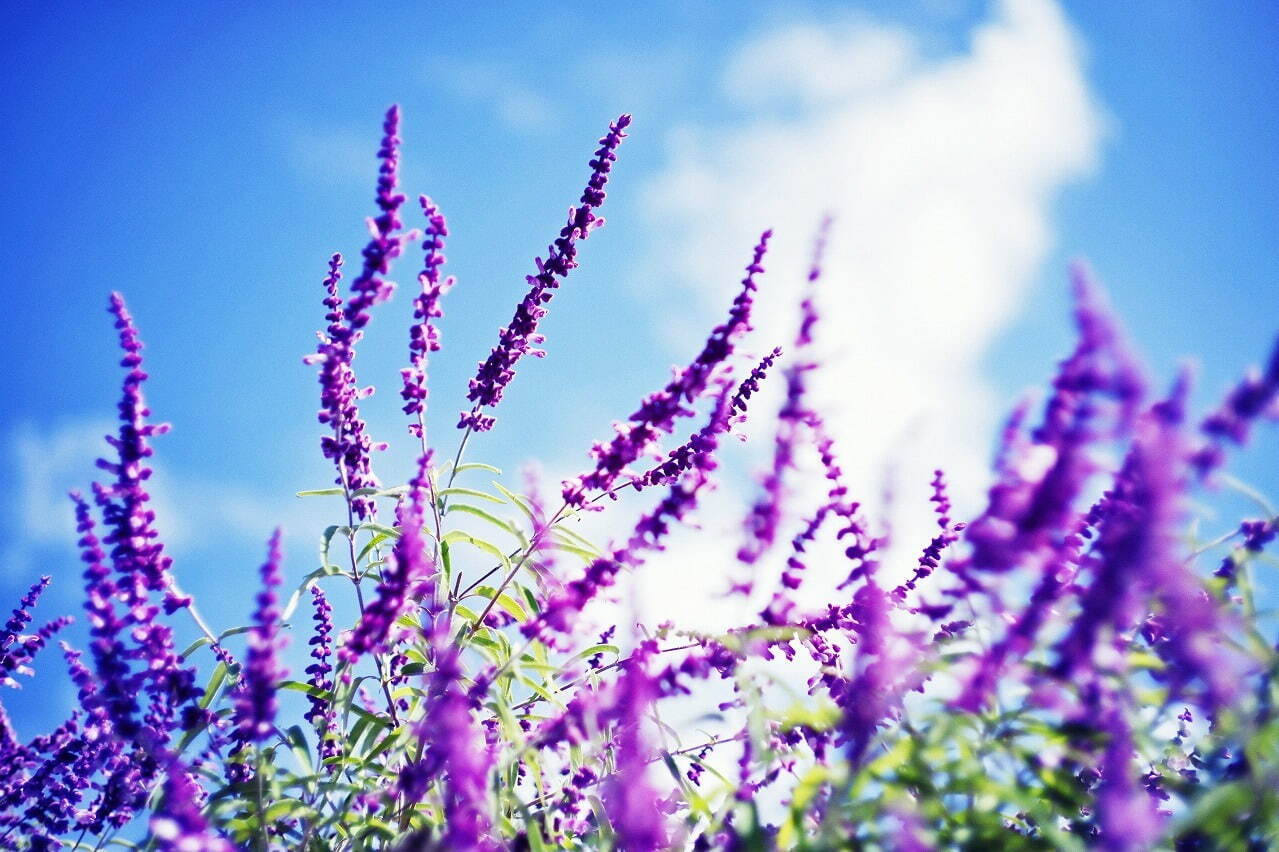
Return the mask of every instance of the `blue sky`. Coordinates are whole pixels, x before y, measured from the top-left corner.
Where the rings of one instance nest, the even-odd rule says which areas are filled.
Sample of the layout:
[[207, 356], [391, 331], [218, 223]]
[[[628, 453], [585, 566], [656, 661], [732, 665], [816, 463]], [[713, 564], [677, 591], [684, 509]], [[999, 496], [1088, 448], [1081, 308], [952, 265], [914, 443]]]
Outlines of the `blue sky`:
[[[432, 366], [436, 434], [449, 433], [469, 375], [521, 295], [525, 275], [579, 192], [594, 141], [618, 112], [636, 114], [606, 205], [607, 227], [593, 236], [546, 323], [550, 358], [525, 365], [500, 413], [502, 425], [474, 456], [511, 468], [535, 456], [555, 472], [585, 460], [584, 449], [691, 352], [717, 316], [759, 229], [779, 227], [775, 278], [794, 277], [812, 226], [825, 208], [847, 213], [832, 271], [833, 350], [832, 405], [845, 404], [844, 431], [879, 464], [902, 432], [935, 415], [912, 406], [916, 395], [954, 400], [955, 422], [923, 427], [921, 467], [986, 455], [994, 419], [1028, 385], [1043, 381], [1070, 343], [1065, 264], [1077, 255], [1089, 258], [1156, 375], [1166, 376], [1182, 355], [1200, 360], [1203, 403], [1268, 351], [1279, 324], [1274, 222], [1279, 209], [1277, 12], [1267, 4], [1070, 3], [923, 1], [898, 3], [713, 3], [424, 5], [302, 4], [229, 12], [227, 4], [6, 4], [0, 113], [6, 130], [0, 238], [8, 271], [9, 355], [0, 437], [5, 443], [5, 516], [18, 519], [1, 551], [0, 598], [12, 600], [41, 572], [56, 576], [42, 612], [80, 611], [64, 488], [90, 479], [96, 439], [112, 416], [120, 379], [105, 294], [124, 290], [147, 343], [151, 407], [175, 429], [157, 443], [159, 527], [172, 533], [180, 578], [219, 623], [232, 624], [247, 607], [261, 545], [277, 520], [290, 526], [290, 574], [310, 570], [312, 532], [291, 493], [330, 481], [318, 452], [314, 371], [300, 364], [321, 322], [319, 281], [331, 250], [357, 257], [371, 205], [379, 116], [391, 101], [404, 106], [404, 189], [431, 194], [450, 218], [449, 269], [460, 281], [445, 306], [444, 351]], [[393, 480], [409, 459], [394, 393], [407, 336], [405, 293], [377, 314], [357, 364], [361, 379], [381, 388], [367, 409], [377, 437], [399, 442], [384, 465]], [[1246, 478], [1279, 494], [1279, 454], [1273, 429], [1238, 468]], [[393, 278], [411, 284], [419, 254], [412, 249]], [[20, 720], [39, 690], [13, 698]], [[958, 490], [978, 494], [983, 483], [971, 472]], [[777, 285], [780, 306], [794, 291]]]

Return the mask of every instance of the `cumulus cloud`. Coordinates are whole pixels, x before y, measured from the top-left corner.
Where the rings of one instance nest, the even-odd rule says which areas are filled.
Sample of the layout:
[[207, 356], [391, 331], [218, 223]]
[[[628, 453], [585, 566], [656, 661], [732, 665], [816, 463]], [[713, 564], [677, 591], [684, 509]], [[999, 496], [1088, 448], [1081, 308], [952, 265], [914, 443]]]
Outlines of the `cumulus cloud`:
[[552, 124], [556, 117], [556, 109], [550, 100], [493, 65], [476, 61], [455, 59], [440, 60], [430, 63], [429, 78], [433, 86], [447, 88], [453, 95], [487, 105], [492, 110], [494, 117], [510, 130], [525, 132], [543, 129]]
[[[103, 436], [116, 431], [116, 424], [103, 420], [68, 420], [54, 425], [23, 423], [9, 436], [8, 456], [15, 466], [11, 498], [21, 523], [20, 534], [9, 539], [7, 559], [18, 583], [34, 573], [26, 563], [37, 547], [72, 552], [77, 538], [68, 492], [74, 488], [88, 495], [91, 481], [104, 477], [94, 461], [110, 452]], [[307, 552], [325, 522], [324, 506], [315, 500], [299, 500], [286, 493], [263, 495], [241, 483], [213, 480], [170, 469], [164, 462], [153, 458], [148, 490], [167, 549], [176, 556], [214, 550], [227, 538], [256, 543], [264, 541], [276, 524], [284, 526], [300, 552]]]
[[[670, 163], [648, 188], [647, 205], [662, 249], [645, 281], [669, 281], [675, 289], [654, 299], [700, 297], [699, 310], [668, 324], [681, 352], [725, 310], [756, 234], [766, 226], [777, 230], [755, 324], [758, 349], [791, 340], [810, 237], [825, 210], [836, 215], [821, 289], [823, 370], [814, 381], [816, 398], [832, 424], [850, 479], [872, 506], [890, 469], [897, 491], [892, 518], [896, 539], [912, 552], [929, 538], [927, 484], [933, 466], [946, 466], [960, 501], [971, 506], [986, 484], [983, 473], [999, 412], [981, 368], [982, 353], [1021, 308], [1029, 283], [1052, 243], [1052, 203], [1057, 190], [1095, 167], [1102, 128], [1100, 112], [1086, 83], [1079, 44], [1058, 7], [1049, 0], [1004, 0], [970, 34], [968, 47], [953, 56], [925, 59], [907, 31], [874, 25], [800, 26], [771, 32], [743, 44], [726, 64], [722, 90], [749, 117], [729, 125], [684, 127], [671, 138]], [[661, 560], [642, 573], [651, 616], [715, 623], [726, 607], [709, 605], [725, 576], [724, 539], [738, 522], [741, 499], [726, 488], [705, 522], [721, 532], [681, 542], [678, 562]]]

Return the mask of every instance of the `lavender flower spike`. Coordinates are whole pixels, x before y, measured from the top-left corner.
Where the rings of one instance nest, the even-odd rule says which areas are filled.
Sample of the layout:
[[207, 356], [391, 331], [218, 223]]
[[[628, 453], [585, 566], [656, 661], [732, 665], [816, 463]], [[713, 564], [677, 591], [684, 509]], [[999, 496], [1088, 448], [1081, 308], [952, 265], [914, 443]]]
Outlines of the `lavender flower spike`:
[[[375, 449], [358, 410], [358, 400], [369, 393], [357, 388], [352, 363], [354, 349], [343, 343], [349, 333], [343, 301], [338, 292], [343, 257], [336, 253], [329, 260], [328, 273], [324, 280], [327, 330], [321, 334], [317, 352], [304, 358], [304, 363], [320, 363], [321, 408], [318, 414], [318, 422], [331, 426], [332, 433], [321, 438], [321, 448], [324, 456], [334, 461], [338, 471], [337, 483], [349, 492], [364, 487], [376, 487], [376, 481], [371, 472], [370, 452]], [[373, 499], [365, 497], [351, 497], [351, 509], [361, 519], [372, 517], [375, 512]]]
[[127, 604], [134, 606], [150, 591], [166, 593], [166, 610], [171, 611], [187, 603], [171, 593], [169, 571], [172, 562], [164, 553], [154, 526], [155, 514], [150, 508], [145, 485], [152, 472], [145, 462], [153, 453], [148, 438], [168, 432], [170, 427], [165, 423], [154, 424], [146, 421], [150, 414], [143, 393], [143, 385], [149, 375], [142, 369], [142, 342], [121, 293], [112, 292], [108, 309], [115, 316], [124, 355], [120, 363], [127, 371], [118, 408], [121, 424], [117, 435], [105, 437], [117, 453], [117, 460], [98, 459], [97, 466], [117, 477], [115, 484], [98, 495], [104, 521], [113, 530], [104, 538], [119, 573], [132, 579], [121, 588]]
[[422, 532], [428, 498], [428, 484], [430, 453], [420, 457], [417, 472], [409, 484], [408, 500], [401, 505], [397, 522], [402, 534], [383, 564], [375, 598], [369, 602], [351, 635], [339, 652], [339, 657], [347, 663], [354, 663], [362, 654], [379, 651], [386, 643], [396, 620], [415, 597], [416, 592], [434, 568]]
[[652, 679], [646, 670], [648, 658], [656, 651], [656, 642], [649, 640], [642, 643], [628, 661], [618, 687], [617, 703], [622, 709], [622, 717], [618, 722], [616, 773], [608, 779], [604, 791], [604, 802], [617, 837], [619, 849], [648, 852], [669, 848], [668, 832], [664, 824], [658, 795], [646, 778], [649, 758], [642, 730], [645, 714], [657, 696]]
[[[334, 433], [321, 439], [322, 453], [339, 467], [337, 483], [348, 492], [379, 485], [372, 471], [370, 452], [386, 447], [372, 442], [359, 413], [356, 401], [373, 393], [373, 388], [358, 389], [353, 368], [355, 347], [370, 319], [370, 308], [390, 298], [394, 285], [383, 277], [412, 235], [403, 233], [399, 210], [406, 198], [396, 191], [398, 183], [399, 143], [399, 106], [392, 106], [387, 112], [382, 143], [377, 156], [381, 161], [375, 199], [381, 214], [368, 220], [371, 239], [363, 251], [362, 273], [351, 283], [352, 294], [344, 305], [338, 294], [342, 256], [333, 254], [325, 282], [328, 326], [314, 354], [303, 359], [305, 363], [320, 363], [321, 405], [318, 421], [331, 426]], [[375, 502], [366, 496], [349, 497], [351, 509], [361, 520], [375, 516]]]
[[663, 389], [646, 397], [627, 423], [614, 423], [616, 434], [610, 442], [596, 444], [590, 452], [596, 463], [594, 469], [564, 483], [562, 496], [570, 506], [584, 506], [589, 491], [607, 491], [628, 471], [628, 466], [648, 452], [662, 435], [673, 433], [675, 419], [690, 416], [695, 412], [687, 405], [707, 391], [716, 372], [734, 351], [737, 337], [750, 329], [750, 316], [758, 286], [756, 276], [765, 271], [762, 264], [773, 232], [769, 230], [762, 233], [725, 322], [713, 329], [701, 351], [691, 363], [677, 372]]
[[66, 615], [44, 625], [33, 634], [25, 635], [21, 632], [31, 621], [31, 611], [50, 582], [50, 577], [46, 575], [32, 585], [0, 632], [0, 684], [15, 687], [19, 684], [12, 678], [13, 674], [33, 675], [29, 663], [54, 634], [72, 621]]
[[779, 346], [760, 361], [747, 378], [740, 383], [725, 407], [721, 408], [701, 430], [693, 435], [688, 441], [672, 450], [664, 461], [646, 473], [641, 479], [642, 484], [664, 483], [672, 480], [691, 468], [710, 470], [714, 467], [711, 457], [718, 445], [718, 436], [730, 430], [735, 411], [743, 418], [750, 398], [759, 389], [760, 383], [781, 353]]
[[384, 135], [377, 157], [381, 160], [375, 200], [381, 214], [368, 220], [371, 239], [363, 251], [364, 264], [361, 274], [352, 283], [352, 295], [345, 306], [349, 327], [346, 343], [353, 344], [359, 331], [366, 326], [370, 318], [368, 309], [389, 299], [395, 286], [383, 278], [389, 271], [391, 261], [398, 256], [410, 236], [401, 232], [403, 225], [398, 213], [407, 197], [396, 191], [398, 184], [400, 110], [398, 105], [392, 105], [387, 111], [383, 125]]
[[280, 632], [281, 615], [276, 590], [281, 582], [281, 531], [278, 527], [270, 538], [267, 558], [261, 569], [263, 587], [257, 598], [257, 608], [249, 635], [248, 657], [244, 673], [244, 688], [236, 694], [235, 709], [235, 720], [238, 730], [238, 739], [243, 742], [264, 742], [272, 732], [277, 708], [276, 685], [286, 674], [277, 657], [286, 639]]
[[448, 230], [445, 218], [436, 205], [426, 196], [420, 196], [419, 201], [428, 224], [424, 231], [423, 247], [425, 253], [424, 268], [417, 278], [422, 289], [414, 301], [414, 324], [411, 329], [410, 345], [410, 365], [402, 370], [403, 384], [401, 395], [405, 401], [404, 412], [416, 419], [409, 427], [410, 434], [424, 440], [424, 421], [426, 401], [429, 394], [426, 371], [429, 354], [440, 350], [439, 333], [432, 320], [443, 316], [439, 299], [456, 283], [452, 275], [441, 281], [440, 268], [446, 261], [443, 251]]
[[[333, 631], [332, 608], [320, 587], [316, 585], [311, 587], [314, 608], [315, 634], [307, 643], [312, 646], [311, 656], [315, 661], [305, 670], [309, 677], [308, 684], [313, 687], [331, 693], [334, 688], [332, 656], [334, 652], [332, 637]], [[315, 726], [319, 742], [319, 753], [322, 761], [338, 756], [336, 709], [333, 702], [328, 699], [309, 696], [311, 707], [304, 717]], [[336, 764], [329, 764], [329, 772], [337, 771]]]
[[577, 207], [570, 207], [567, 222], [549, 248], [546, 260], [536, 259], [537, 273], [526, 277], [530, 290], [518, 306], [509, 325], [500, 332], [499, 341], [485, 361], [480, 363], [477, 375], [470, 383], [468, 397], [474, 404], [470, 412], [462, 412], [458, 427], [483, 432], [492, 428], [496, 418], [480, 413], [483, 408], [498, 405], [505, 389], [513, 378], [515, 365], [527, 353], [539, 358], [545, 353], [535, 347], [544, 340], [536, 329], [563, 277], [576, 267], [577, 240], [588, 238], [590, 232], [605, 222], [595, 214], [606, 198], [605, 188], [619, 146], [632, 117], [623, 113], [610, 127], [590, 163], [593, 171]]
[[813, 331], [820, 317], [813, 300], [813, 292], [822, 272], [822, 260], [832, 218], [826, 215], [819, 228], [808, 273], [806, 291], [801, 304], [801, 317], [795, 343], [796, 357], [801, 359], [785, 368], [784, 374], [787, 390], [786, 399], [779, 412], [771, 467], [760, 477], [761, 493], [749, 511], [744, 524], [748, 538], [738, 550], [737, 559], [746, 564], [754, 564], [773, 546], [782, 519], [786, 473], [795, 466], [795, 449], [802, 436], [802, 426], [815, 424], [820, 418], [806, 401], [807, 388], [806, 375], [818, 365], [801, 357], [813, 341]]
[[1192, 462], [1200, 478], [1206, 478], [1224, 462], [1226, 443], [1242, 446], [1247, 442], [1253, 421], [1267, 412], [1272, 416], [1279, 416], [1279, 405], [1275, 402], [1279, 394], [1279, 343], [1277, 341], [1264, 374], [1254, 368], [1230, 391], [1217, 410], [1203, 420], [1199, 429], [1208, 440], [1193, 456]]
[[198, 807], [201, 791], [185, 769], [174, 759], [168, 769], [168, 774], [164, 787], [164, 801], [150, 821], [151, 834], [156, 839], [158, 848], [164, 852], [230, 852], [233, 848], [229, 842], [213, 833]]

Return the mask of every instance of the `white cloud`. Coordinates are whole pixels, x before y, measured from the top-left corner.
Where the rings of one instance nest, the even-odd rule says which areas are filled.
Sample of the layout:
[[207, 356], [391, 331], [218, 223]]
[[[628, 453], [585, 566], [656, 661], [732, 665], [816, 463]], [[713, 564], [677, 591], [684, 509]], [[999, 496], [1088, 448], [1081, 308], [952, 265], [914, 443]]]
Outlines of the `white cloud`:
[[[820, 296], [823, 318], [819, 342], [826, 366], [814, 382], [817, 400], [834, 428], [851, 481], [873, 505], [891, 459], [898, 491], [893, 527], [909, 561], [930, 535], [926, 486], [933, 466], [946, 467], [958, 499], [971, 505], [984, 486], [985, 463], [998, 416], [979, 361], [993, 338], [1019, 310], [1029, 282], [1052, 242], [1051, 206], [1056, 190], [1094, 168], [1102, 129], [1100, 115], [1084, 77], [1079, 46], [1060, 11], [1050, 0], [1006, 0], [971, 33], [970, 47], [956, 56], [923, 62], [907, 32], [863, 25], [831, 30], [804, 26], [776, 31], [744, 44], [729, 62], [722, 86], [736, 104], [757, 109], [736, 125], [686, 127], [672, 137], [670, 164], [650, 185], [647, 201], [661, 249], [645, 282], [670, 281], [673, 289], [652, 297], [685, 307], [689, 291], [703, 297], [690, 316], [670, 321], [668, 331], [683, 352], [724, 312], [755, 235], [766, 226], [777, 231], [756, 315], [758, 348], [790, 342], [810, 238], [824, 210], [836, 214]], [[689, 575], [720, 577], [726, 569], [723, 537], [713, 532], [682, 543], [700, 543], [697, 559], [684, 549], [644, 571], [651, 617], [718, 621], [725, 607], [710, 604], [705, 589], [671, 596], [669, 588], [687, 589]], [[732, 536], [744, 497], [723, 489], [721, 509], [705, 522]], [[767, 104], [789, 103], [785, 114], [769, 114]]]
[[454, 95], [488, 105], [497, 119], [508, 128], [517, 131], [530, 131], [544, 128], [552, 124], [556, 116], [554, 106], [550, 100], [492, 65], [475, 61], [449, 60], [436, 60], [430, 64], [429, 77], [432, 85], [445, 88]]
[[[300, 500], [287, 491], [269, 495], [259, 494], [244, 484], [203, 479], [173, 469], [153, 457], [147, 488], [167, 550], [181, 561], [183, 556], [215, 550], [226, 537], [252, 543], [265, 542], [274, 526], [282, 525], [297, 553], [307, 553], [326, 523], [333, 504], [323, 504], [323, 498]], [[90, 483], [106, 476], [94, 462], [111, 451], [102, 436], [115, 432], [115, 424], [104, 420], [70, 420], [52, 426], [23, 423], [9, 437], [10, 455], [16, 466], [12, 496], [21, 525], [20, 534], [9, 540], [6, 563], [18, 583], [34, 575], [35, 567], [27, 565], [34, 548], [61, 548], [72, 553], [77, 537], [69, 491], [75, 488], [91, 499]]]
[[806, 106], [844, 103], [859, 95], [880, 91], [907, 71], [915, 60], [916, 47], [909, 33], [870, 24], [836, 26], [799, 25], [752, 39], [735, 51], [723, 76], [722, 89], [730, 101], [749, 106], [799, 103]]

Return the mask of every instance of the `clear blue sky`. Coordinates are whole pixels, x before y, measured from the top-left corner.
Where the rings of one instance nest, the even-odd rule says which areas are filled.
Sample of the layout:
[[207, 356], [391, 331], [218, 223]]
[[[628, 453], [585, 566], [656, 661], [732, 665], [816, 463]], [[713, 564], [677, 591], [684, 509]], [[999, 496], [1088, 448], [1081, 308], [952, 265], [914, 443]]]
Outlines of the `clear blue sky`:
[[[504, 412], [506, 421], [532, 424], [523, 437], [508, 434], [477, 454], [501, 464], [584, 449], [682, 354], [659, 329], [665, 313], [685, 306], [647, 302], [625, 287], [654, 232], [640, 226], [639, 189], [665, 164], [665, 134], [675, 126], [732, 118], [714, 80], [741, 41], [775, 26], [861, 15], [917, 31], [932, 56], [964, 49], [971, 25], [990, 14], [982, 2], [826, 3], [462, 4], [264, 4], [87, 4], [6, 2], [0, 114], [5, 129], [0, 222], [8, 338], [0, 441], [6, 442], [4, 513], [30, 527], [30, 484], [14, 449], [22, 439], [52, 455], [43, 439], [112, 417], [120, 379], [105, 294], [124, 290], [146, 339], [152, 408], [176, 428], [157, 443], [160, 463], [182, 480], [259, 496], [261, 506], [286, 505], [298, 488], [323, 487], [331, 477], [318, 456], [314, 373], [300, 362], [322, 320], [318, 302], [324, 259], [335, 249], [357, 258], [370, 210], [379, 117], [391, 101], [405, 108], [405, 187], [439, 200], [451, 220], [450, 269], [461, 282], [446, 306], [445, 351], [432, 370], [437, 428], [450, 429], [468, 376], [519, 298], [525, 275], [580, 189], [591, 147], [611, 117], [628, 110], [637, 117], [605, 209], [610, 224], [583, 249], [583, 263], [546, 324], [552, 358], [524, 370]], [[1028, 304], [985, 356], [988, 377], [1005, 402], [1046, 375], [1071, 341], [1063, 283], [1067, 259], [1090, 258], [1151, 364], [1164, 375], [1183, 354], [1202, 361], [1202, 401], [1214, 398], [1246, 365], [1264, 357], [1279, 329], [1279, 252], [1274, 238], [1279, 202], [1278, 10], [1270, 3], [1194, 4], [1087, 0], [1065, 9], [1087, 52], [1085, 77], [1110, 122], [1095, 174], [1066, 188], [1053, 207], [1051, 251], [1038, 269]], [[226, 624], [246, 608], [260, 547], [247, 536], [217, 528], [179, 548], [181, 580]], [[0, 601], [14, 600], [40, 572], [56, 575], [43, 614], [79, 610], [78, 564], [66, 544], [33, 529], [15, 529], [0, 576]], [[360, 377], [382, 387], [373, 411], [391, 417], [407, 317], [406, 297], [378, 315], [359, 361]], [[1279, 492], [1279, 434], [1260, 433], [1270, 446], [1244, 456], [1247, 478]], [[544, 405], [569, 383], [589, 418], [551, 416]], [[233, 525], [237, 532], [259, 520], [263, 541], [275, 521], [268, 513]], [[419, 256], [414, 250], [395, 279], [410, 283]], [[176, 509], [192, 512], [202, 496], [185, 492]], [[61, 489], [69, 472], [55, 463], [50, 485]], [[296, 576], [310, 566], [304, 549], [289, 569]], [[5, 702], [29, 708], [39, 689]], [[42, 668], [56, 680], [60, 664], [50, 656]]]

